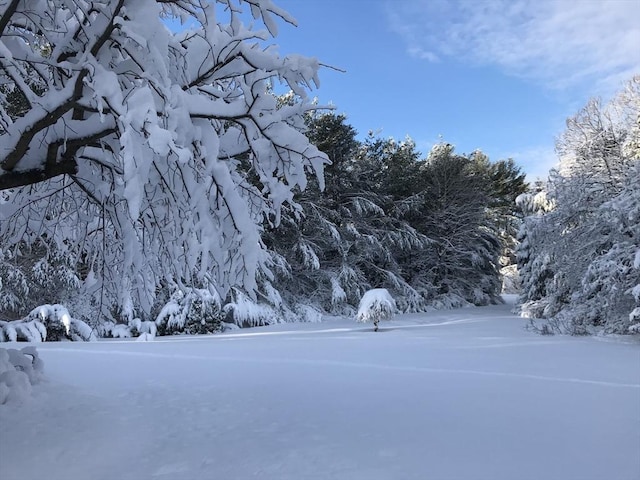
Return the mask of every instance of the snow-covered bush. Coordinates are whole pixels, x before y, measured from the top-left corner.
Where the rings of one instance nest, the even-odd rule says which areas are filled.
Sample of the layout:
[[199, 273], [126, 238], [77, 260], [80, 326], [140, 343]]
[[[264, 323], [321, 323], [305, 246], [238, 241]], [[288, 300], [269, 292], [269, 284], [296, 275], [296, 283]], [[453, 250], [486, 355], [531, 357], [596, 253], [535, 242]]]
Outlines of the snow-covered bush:
[[381, 320], [390, 320], [396, 311], [396, 305], [395, 301], [386, 288], [379, 288], [366, 291], [359, 304], [358, 311], [356, 315], [356, 321], [361, 322], [373, 322], [374, 326], [374, 331], [378, 331], [378, 325]]
[[127, 324], [125, 323], [116, 323], [109, 321], [101, 323], [97, 328], [99, 336], [103, 338], [119, 338], [121, 339], [139, 337], [151, 338], [155, 337], [158, 332], [158, 328], [155, 322], [147, 321], [142, 321], [137, 318]]
[[98, 328], [98, 332], [100, 337], [105, 338], [130, 338], [134, 336], [131, 328], [128, 324], [118, 323], [118, 324], [110, 321], [106, 321], [101, 323]]
[[635, 333], [640, 334], [640, 307], [636, 307], [629, 315], [629, 320], [631, 324], [628, 329], [630, 333]]
[[149, 333], [143, 332], [145, 333], [141, 333], [136, 339], [137, 342], [143, 342], [152, 341], [155, 339], [155, 335], [153, 335]]
[[8, 403], [20, 403], [30, 396], [31, 392], [31, 386], [39, 382], [42, 378], [44, 365], [37, 352], [34, 347], [26, 347], [20, 350], [0, 348], [0, 405]]
[[21, 319], [23, 320], [7, 321], [0, 321], [0, 341], [5, 342], [15, 342], [19, 341], [30, 342], [40, 342], [45, 341], [47, 334], [46, 328], [40, 320], [29, 320]]
[[55, 304], [53, 305], [42, 305], [32, 310], [24, 319], [12, 321], [0, 321], [0, 341], [18, 341], [35, 342], [68, 340], [77, 341], [90, 341], [95, 340], [95, 335], [91, 327], [81, 320], [73, 318], [65, 307], [61, 305]]
[[68, 339], [75, 341], [90, 341], [95, 340], [95, 335], [91, 327], [81, 320], [72, 317], [64, 306], [57, 304], [52, 305], [43, 305], [36, 308], [27, 316], [26, 320], [40, 320], [44, 325], [46, 329], [46, 341], [56, 341]]
[[259, 303], [251, 299], [241, 291], [234, 291], [235, 297], [234, 301], [226, 304], [223, 310], [227, 319], [225, 320], [240, 327], [253, 327], [281, 323], [284, 321], [284, 315], [282, 311], [273, 305], [266, 303]]
[[292, 309], [285, 312], [285, 320], [293, 322], [306, 322], [313, 323], [322, 321], [322, 312], [318, 309], [312, 306], [303, 304], [296, 304]]
[[148, 338], [154, 338], [157, 334], [157, 326], [155, 322], [149, 321], [143, 321], [136, 317], [131, 323], [131, 327], [134, 333], [139, 336], [144, 336]]
[[[187, 334], [207, 334], [221, 331], [223, 327], [222, 323], [225, 314], [222, 312], [220, 297], [206, 289], [192, 289], [186, 293], [178, 288], [156, 317], [155, 323], [158, 335]], [[156, 333], [149, 330], [143, 331], [139, 329], [141, 333]], [[144, 326], [147, 322], [141, 322], [140, 327]]]

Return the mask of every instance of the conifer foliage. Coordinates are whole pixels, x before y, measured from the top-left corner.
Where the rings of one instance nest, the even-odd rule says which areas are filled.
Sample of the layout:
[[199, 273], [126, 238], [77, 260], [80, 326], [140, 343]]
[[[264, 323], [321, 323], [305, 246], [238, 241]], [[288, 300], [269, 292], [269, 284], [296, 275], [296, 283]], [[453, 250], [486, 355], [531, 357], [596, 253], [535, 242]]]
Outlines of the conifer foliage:
[[505, 250], [513, 249], [515, 205], [511, 208], [509, 202], [526, 189], [523, 175], [511, 161], [492, 163], [478, 151], [468, 156], [456, 154], [451, 145], [441, 144], [435, 146], [427, 158], [423, 159], [410, 138], [400, 141], [369, 136], [363, 143], [356, 140], [356, 133], [343, 116], [330, 113], [316, 113], [308, 118], [308, 135], [334, 162], [325, 170], [326, 188], [324, 192], [312, 187], [295, 197], [302, 208], [300, 215], [284, 217], [280, 227], [268, 231], [265, 242], [285, 267], [273, 284], [292, 302], [314, 303], [323, 310], [335, 313], [352, 313], [364, 292], [383, 287], [393, 293], [400, 311], [421, 311], [427, 308], [448, 308], [472, 304], [483, 305], [499, 301], [501, 282], [499, 271], [500, 257]]

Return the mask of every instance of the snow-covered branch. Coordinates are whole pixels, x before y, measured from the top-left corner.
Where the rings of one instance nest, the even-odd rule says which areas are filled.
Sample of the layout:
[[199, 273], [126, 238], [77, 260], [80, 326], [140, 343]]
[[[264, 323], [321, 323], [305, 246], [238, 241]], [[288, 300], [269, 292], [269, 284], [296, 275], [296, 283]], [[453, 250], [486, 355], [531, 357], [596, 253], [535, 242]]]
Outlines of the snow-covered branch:
[[[105, 315], [132, 318], [138, 312], [149, 312], [162, 285], [182, 285], [210, 289], [223, 298], [232, 286], [250, 292], [256, 288], [255, 276], [266, 267], [260, 232], [265, 219], [278, 221], [282, 205], [293, 201], [293, 190], [305, 188], [307, 172], [314, 172], [322, 184], [322, 168], [327, 159], [300, 131], [304, 116], [311, 108], [306, 91], [317, 82], [318, 61], [294, 55], [282, 57], [263, 45], [277, 32], [277, 19], [293, 24], [296, 20], [268, 0], [219, 0], [213, 3], [202, 0], [45, 0], [32, 2], [8, 2], [0, 20], [0, 190], [5, 190], [8, 203], [0, 214], [0, 237], [8, 245], [54, 244], [83, 264], [80, 270], [95, 276], [83, 286]], [[301, 100], [281, 109], [270, 91], [271, 81], [283, 81]], [[162, 19], [168, 17], [188, 18], [190, 27], [176, 33], [169, 30]], [[248, 13], [267, 30], [254, 30], [241, 21]]]

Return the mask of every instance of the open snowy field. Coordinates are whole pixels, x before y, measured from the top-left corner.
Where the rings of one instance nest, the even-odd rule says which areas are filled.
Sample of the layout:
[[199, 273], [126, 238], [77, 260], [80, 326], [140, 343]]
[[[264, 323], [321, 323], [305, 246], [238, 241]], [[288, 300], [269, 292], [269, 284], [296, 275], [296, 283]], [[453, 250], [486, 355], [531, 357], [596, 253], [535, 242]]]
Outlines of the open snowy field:
[[34, 386], [34, 397], [24, 405], [0, 405], [0, 479], [5, 480], [134, 480], [333, 479], [358, 480], [443, 479], [636, 480], [640, 477], [640, 344], [632, 339], [606, 339], [538, 336], [523, 329], [525, 321], [512, 315], [508, 305], [396, 317], [378, 332], [348, 320], [332, 320], [319, 324], [288, 324], [205, 337], [160, 338], [153, 342], [105, 341], [91, 344], [55, 343], [38, 345], [48, 382]]

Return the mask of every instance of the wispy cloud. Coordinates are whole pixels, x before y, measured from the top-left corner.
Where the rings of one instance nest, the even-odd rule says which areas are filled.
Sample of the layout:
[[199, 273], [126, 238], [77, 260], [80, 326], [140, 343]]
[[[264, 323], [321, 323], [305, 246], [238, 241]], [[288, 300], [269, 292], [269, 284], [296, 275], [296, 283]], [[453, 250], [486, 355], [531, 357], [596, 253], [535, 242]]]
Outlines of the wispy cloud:
[[495, 65], [510, 74], [529, 79], [551, 88], [565, 89], [587, 82], [604, 92], [617, 89], [623, 81], [640, 71], [640, 0], [406, 0], [401, 2], [389, 0], [387, 10], [392, 29], [406, 41], [408, 55], [431, 61], [452, 57], [482, 65]]

